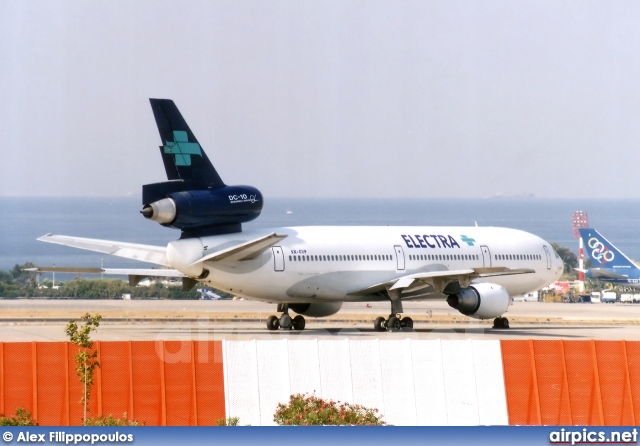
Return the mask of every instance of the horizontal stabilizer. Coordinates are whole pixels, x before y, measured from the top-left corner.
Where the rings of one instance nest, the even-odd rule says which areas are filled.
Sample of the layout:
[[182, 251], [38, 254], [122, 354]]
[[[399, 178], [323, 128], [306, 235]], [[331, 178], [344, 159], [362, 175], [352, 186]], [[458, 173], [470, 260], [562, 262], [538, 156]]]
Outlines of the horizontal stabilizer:
[[121, 257], [166, 266], [170, 266], [166, 256], [166, 248], [157, 246], [105, 240], [95, 239], [58, 235], [47, 234], [37, 239], [39, 241], [67, 246]]
[[145, 278], [165, 277], [174, 278], [180, 278], [182, 281], [182, 287], [184, 291], [188, 291], [194, 287], [197, 281], [186, 276], [182, 273], [173, 269], [155, 269], [151, 268], [147, 269], [111, 268], [93, 268], [71, 267], [35, 267], [23, 269], [24, 271], [33, 272], [54, 272], [67, 273], [90, 274], [123, 275], [127, 275], [130, 287], [136, 286]]
[[27, 268], [23, 271], [36, 272], [54, 272], [67, 273], [90, 274], [123, 275], [135, 275], [145, 277], [169, 277], [180, 278], [186, 276], [182, 273], [173, 269], [138, 269], [116, 268], [93, 268], [71, 267], [35, 267], [33, 268]]
[[267, 235], [223, 250], [217, 251], [201, 258], [189, 266], [193, 266], [206, 261], [218, 261], [223, 260], [238, 261], [254, 259], [266, 250], [280, 241], [287, 237], [287, 235], [281, 235], [274, 233], [272, 233]]

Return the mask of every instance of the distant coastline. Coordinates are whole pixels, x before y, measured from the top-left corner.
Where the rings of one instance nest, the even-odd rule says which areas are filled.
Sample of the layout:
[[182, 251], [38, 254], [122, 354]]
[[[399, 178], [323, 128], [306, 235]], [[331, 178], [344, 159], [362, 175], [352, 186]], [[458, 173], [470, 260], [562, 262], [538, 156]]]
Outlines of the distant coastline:
[[[578, 209], [588, 212], [591, 225], [606, 234], [609, 239], [635, 259], [640, 259], [640, 199], [565, 199], [527, 198], [503, 196], [497, 199], [430, 198], [408, 198], [386, 199], [362, 198], [337, 199], [327, 198], [266, 198], [263, 214], [254, 221], [244, 225], [245, 229], [260, 229], [285, 226], [320, 225], [387, 225], [392, 226], [465, 225], [503, 226], [526, 230], [577, 252], [577, 242], [573, 237], [570, 214]], [[138, 262], [37, 242], [36, 238], [47, 233], [51, 233], [136, 242], [162, 246], [179, 237], [179, 232], [145, 220], [139, 213], [141, 207], [140, 196], [121, 197], [0, 197], [0, 213], [2, 217], [2, 231], [0, 237], [0, 270], [9, 270], [15, 265], [30, 261], [42, 266], [99, 266], [102, 259], [106, 267], [131, 267], [142, 266]]]

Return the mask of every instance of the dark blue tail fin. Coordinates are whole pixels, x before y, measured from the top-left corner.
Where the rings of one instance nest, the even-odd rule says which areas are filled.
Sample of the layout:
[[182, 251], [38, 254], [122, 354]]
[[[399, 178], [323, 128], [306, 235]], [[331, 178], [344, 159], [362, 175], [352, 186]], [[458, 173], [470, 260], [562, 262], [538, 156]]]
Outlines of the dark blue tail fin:
[[593, 228], [583, 228], [578, 230], [584, 242], [585, 250], [595, 268], [611, 268], [640, 269], [636, 264]]
[[149, 99], [163, 144], [160, 149], [168, 180], [180, 180], [192, 182], [192, 188], [202, 189], [223, 187], [225, 185], [195, 137], [173, 101], [168, 99]]

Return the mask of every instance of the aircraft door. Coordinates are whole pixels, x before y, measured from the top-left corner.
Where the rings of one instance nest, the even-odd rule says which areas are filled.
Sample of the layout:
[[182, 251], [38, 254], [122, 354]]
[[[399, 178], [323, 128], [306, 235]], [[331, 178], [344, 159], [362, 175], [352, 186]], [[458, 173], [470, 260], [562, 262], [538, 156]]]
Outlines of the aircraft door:
[[482, 254], [483, 260], [483, 267], [490, 267], [492, 266], [491, 255], [488, 246], [484, 245], [480, 246]]
[[285, 265], [283, 249], [279, 246], [273, 246], [272, 249], [274, 260], [274, 270], [278, 272], [279, 271], [284, 271]]
[[551, 269], [551, 255], [547, 246], [543, 246], [545, 252], [547, 264], [547, 268], [548, 270]]
[[405, 268], [405, 259], [403, 250], [401, 246], [397, 245], [394, 246], [397, 260], [397, 270], [404, 270]]

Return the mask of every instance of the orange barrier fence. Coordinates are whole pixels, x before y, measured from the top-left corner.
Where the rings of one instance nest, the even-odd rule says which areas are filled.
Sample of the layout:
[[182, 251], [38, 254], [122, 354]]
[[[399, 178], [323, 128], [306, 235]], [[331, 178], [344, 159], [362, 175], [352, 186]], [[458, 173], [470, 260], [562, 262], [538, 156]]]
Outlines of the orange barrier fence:
[[[588, 341], [536, 340], [508, 341], [500, 342], [508, 420], [513, 425], [640, 425], [640, 341]], [[113, 415], [116, 419], [124, 415], [145, 425], [215, 425], [217, 420], [225, 418], [225, 386], [221, 341], [140, 341], [106, 342], [95, 342], [101, 365], [95, 372], [89, 407], [89, 417]], [[40, 425], [80, 425], [83, 419], [82, 386], [77, 376], [74, 356], [78, 351], [75, 345], [65, 342], [31, 342], [27, 343], [0, 343], [0, 414], [13, 415], [18, 407], [26, 408]]]
[[537, 340], [515, 341], [506, 340], [501, 342], [509, 424], [514, 425], [636, 425], [640, 423], [640, 341], [588, 341]]
[[[90, 417], [112, 415], [119, 419], [125, 412], [128, 418], [146, 425], [215, 425], [216, 421], [225, 417], [224, 381], [222, 358], [222, 346], [220, 341], [148, 341], [98, 342], [93, 345], [98, 350], [101, 367], [96, 369], [88, 407]], [[31, 413], [39, 425], [78, 425], [82, 423], [84, 409], [81, 401], [83, 389], [77, 375], [74, 355], [79, 351], [74, 344], [63, 342], [33, 342], [29, 343], [0, 343], [0, 413], [12, 416], [17, 407], [23, 407]]]

